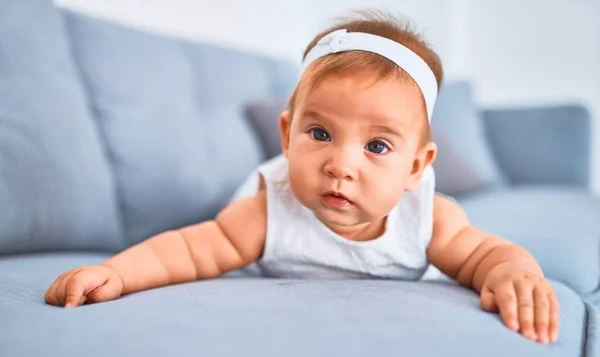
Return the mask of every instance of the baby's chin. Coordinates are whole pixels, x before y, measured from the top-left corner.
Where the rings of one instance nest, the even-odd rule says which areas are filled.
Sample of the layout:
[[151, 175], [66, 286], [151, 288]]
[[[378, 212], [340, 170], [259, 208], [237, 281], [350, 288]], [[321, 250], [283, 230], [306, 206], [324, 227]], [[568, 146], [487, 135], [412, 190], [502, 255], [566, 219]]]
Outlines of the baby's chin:
[[341, 229], [348, 229], [370, 223], [377, 222], [380, 218], [376, 217], [372, 217], [361, 210], [357, 206], [353, 205], [339, 209], [334, 207], [334, 209], [323, 204], [316, 207], [310, 208], [315, 214], [319, 220], [331, 228], [332, 227], [337, 227]]
[[363, 209], [363, 206], [355, 202], [349, 202], [345, 203], [334, 200], [329, 200], [321, 196], [301, 196], [295, 195], [296, 199], [306, 208], [314, 213], [319, 220], [330, 228], [335, 227], [343, 230], [366, 224], [379, 222], [383, 217], [387, 216], [387, 213], [380, 215], [374, 215], [367, 212]]
[[341, 216], [331, 214], [331, 212], [322, 212], [320, 213], [313, 211], [319, 220], [332, 231], [340, 236], [353, 241], [368, 241], [376, 239], [381, 236], [385, 230], [385, 217], [370, 220], [352, 215]]
[[346, 212], [333, 212], [329, 210], [325, 209], [317, 209], [313, 211], [319, 220], [331, 227], [331, 226], [343, 228], [347, 228], [358, 225], [364, 222], [354, 215]]

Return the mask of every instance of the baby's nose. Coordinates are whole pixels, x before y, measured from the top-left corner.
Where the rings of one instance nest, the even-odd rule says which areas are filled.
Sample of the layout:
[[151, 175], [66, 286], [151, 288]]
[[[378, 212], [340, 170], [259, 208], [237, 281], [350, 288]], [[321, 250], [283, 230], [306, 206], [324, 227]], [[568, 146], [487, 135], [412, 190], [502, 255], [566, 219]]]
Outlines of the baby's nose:
[[357, 176], [357, 168], [354, 159], [349, 155], [341, 154], [331, 158], [324, 167], [324, 172], [329, 176], [339, 179], [354, 180]]

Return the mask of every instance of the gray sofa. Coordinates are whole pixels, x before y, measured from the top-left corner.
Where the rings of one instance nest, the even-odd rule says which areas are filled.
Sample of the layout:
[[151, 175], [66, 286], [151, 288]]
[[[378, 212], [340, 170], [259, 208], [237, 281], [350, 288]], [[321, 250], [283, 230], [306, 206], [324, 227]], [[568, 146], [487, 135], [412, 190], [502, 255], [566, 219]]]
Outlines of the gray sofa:
[[78, 265], [94, 264], [154, 233], [211, 218], [230, 199], [238, 185], [269, 153], [256, 119], [250, 119], [249, 108], [274, 98], [284, 98], [291, 92], [298, 74], [294, 64], [207, 44], [193, 43], [146, 33], [60, 9], [45, 0], [8, 0], [0, 2], [0, 357], [55, 356], [196, 356], [200, 355], [339, 356], [600, 356], [600, 200], [589, 193], [589, 116], [578, 104], [539, 108], [483, 109], [475, 107], [474, 90], [468, 83], [447, 83], [436, 108], [434, 135], [444, 142], [436, 169], [441, 192], [457, 198], [476, 225], [514, 241], [531, 250], [554, 283], [561, 305], [560, 341], [551, 345], [536, 344], [505, 328], [497, 315], [481, 311], [477, 294], [435, 274], [423, 281], [344, 280], [308, 281], [265, 279], [235, 273], [220, 279], [196, 282], [136, 293], [108, 303], [65, 309], [44, 304], [43, 292], [59, 274]]

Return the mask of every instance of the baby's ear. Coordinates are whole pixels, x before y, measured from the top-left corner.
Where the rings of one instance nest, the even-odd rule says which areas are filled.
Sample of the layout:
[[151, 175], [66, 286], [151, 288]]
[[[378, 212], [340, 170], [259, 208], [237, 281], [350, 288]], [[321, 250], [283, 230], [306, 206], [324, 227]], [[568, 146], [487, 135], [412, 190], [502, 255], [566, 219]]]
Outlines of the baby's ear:
[[281, 141], [282, 147], [282, 152], [286, 158], [289, 146], [289, 139], [291, 124], [291, 116], [289, 111], [285, 111], [281, 113], [279, 121], [280, 134], [282, 142]]
[[418, 150], [416, 155], [405, 187], [405, 191], [411, 191], [418, 187], [421, 178], [426, 167], [434, 162], [437, 154], [437, 145], [433, 142], [429, 142]]

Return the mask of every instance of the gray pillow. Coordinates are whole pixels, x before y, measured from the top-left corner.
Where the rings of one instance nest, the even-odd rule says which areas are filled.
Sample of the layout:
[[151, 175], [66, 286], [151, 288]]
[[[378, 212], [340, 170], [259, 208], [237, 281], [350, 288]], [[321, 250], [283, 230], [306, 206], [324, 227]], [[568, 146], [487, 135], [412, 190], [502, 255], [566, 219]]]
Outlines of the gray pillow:
[[500, 186], [506, 181], [492, 153], [491, 147], [486, 138], [480, 114], [475, 102], [471, 86], [465, 82], [455, 82], [444, 85], [438, 97], [432, 120], [432, 135], [439, 148], [438, 157], [433, 165], [436, 171], [437, 190], [450, 196], [464, 196], [475, 192]]
[[482, 187], [482, 183], [472, 164], [465, 155], [462, 155], [458, 149], [452, 142], [448, 136], [442, 132], [435, 135], [434, 141], [438, 147], [437, 157], [433, 165], [436, 176], [436, 191], [443, 194], [457, 197], [464, 196], [476, 191]]
[[281, 98], [268, 98], [262, 100], [251, 102], [247, 105], [246, 112], [247, 116], [253, 127], [260, 139], [265, 156], [268, 159], [276, 156], [281, 153], [281, 138], [279, 126], [279, 119], [281, 112], [285, 110], [287, 105], [287, 99]]

